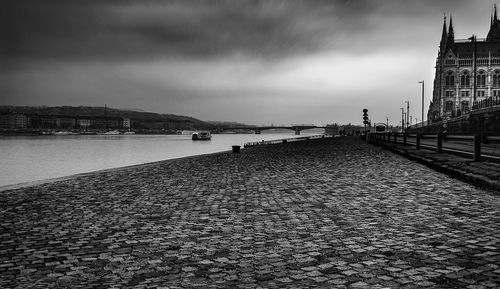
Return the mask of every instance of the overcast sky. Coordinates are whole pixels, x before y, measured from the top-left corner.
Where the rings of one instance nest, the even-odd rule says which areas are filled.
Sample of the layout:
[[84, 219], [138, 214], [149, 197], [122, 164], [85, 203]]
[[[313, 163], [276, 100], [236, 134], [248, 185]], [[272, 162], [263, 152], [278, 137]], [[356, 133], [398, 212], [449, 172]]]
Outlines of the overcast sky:
[[484, 38], [488, 31], [494, 1], [486, 0], [272, 0], [182, 0], [174, 1], [146, 0], [7, 0], [0, 12], [0, 105], [61, 105], [108, 106], [191, 116], [203, 120], [236, 121], [251, 124], [293, 124], [362, 123], [362, 108], [368, 108], [372, 122], [385, 122], [387, 116], [391, 124], [397, 125], [405, 99], [410, 101], [410, 114], [421, 120], [421, 80], [425, 80], [425, 115], [431, 96], [435, 62], [443, 21], [443, 13], [452, 13], [456, 38], [467, 38], [474, 34]]

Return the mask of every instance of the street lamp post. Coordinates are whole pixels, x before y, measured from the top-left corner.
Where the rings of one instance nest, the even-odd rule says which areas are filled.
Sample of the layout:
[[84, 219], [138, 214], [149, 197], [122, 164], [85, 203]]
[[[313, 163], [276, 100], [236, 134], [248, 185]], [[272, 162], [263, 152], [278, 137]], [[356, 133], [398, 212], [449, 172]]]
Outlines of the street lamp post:
[[477, 40], [475, 35], [474, 34], [468, 39], [472, 41], [473, 45], [473, 100], [475, 103], [476, 99], [476, 80], [477, 82], [476, 75], [477, 65], [476, 61], [477, 57]]
[[405, 101], [406, 104], [407, 102], [407, 106], [406, 121], [406, 129], [408, 129], [409, 125], [409, 101]]
[[408, 128], [408, 125], [406, 121], [407, 116], [406, 112], [403, 113], [404, 130], [405, 132]]
[[402, 119], [401, 123], [402, 127], [402, 132], [404, 132], [404, 108], [400, 108], [402, 113]]
[[424, 80], [421, 80], [423, 81], [418, 82], [422, 84], [422, 110], [421, 115], [422, 113], [421, 120], [422, 124], [421, 126], [425, 125], [424, 124]]

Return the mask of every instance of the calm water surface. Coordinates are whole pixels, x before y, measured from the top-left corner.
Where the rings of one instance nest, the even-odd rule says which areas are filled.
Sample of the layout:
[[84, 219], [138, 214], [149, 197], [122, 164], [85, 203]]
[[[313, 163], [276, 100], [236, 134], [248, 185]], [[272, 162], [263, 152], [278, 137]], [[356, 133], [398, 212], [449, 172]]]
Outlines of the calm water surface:
[[[246, 142], [294, 137], [293, 133], [266, 133], [258, 135], [250, 134], [214, 134], [211, 141], [192, 141], [190, 135], [133, 135], [57, 136], [22, 136], [10, 137], [0, 136], [0, 187], [14, 184], [55, 178], [99, 170], [138, 164], [195, 155], [231, 150], [232, 145], [242, 145]], [[302, 131], [302, 135], [318, 134], [317, 132], [308, 134]]]

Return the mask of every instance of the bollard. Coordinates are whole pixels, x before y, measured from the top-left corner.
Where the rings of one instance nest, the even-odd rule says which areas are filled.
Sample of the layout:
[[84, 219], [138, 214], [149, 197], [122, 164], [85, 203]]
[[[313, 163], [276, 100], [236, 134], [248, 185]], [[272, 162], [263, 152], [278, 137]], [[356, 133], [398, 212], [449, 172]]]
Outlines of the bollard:
[[422, 134], [418, 133], [416, 135], [416, 149], [419, 150], [421, 145], [421, 135]]
[[233, 145], [232, 148], [232, 152], [235, 153], [240, 153], [240, 146], [238, 145]]
[[481, 159], [481, 148], [482, 134], [474, 134], [473, 139], [473, 149], [474, 153], [473, 160], [476, 161], [480, 161]]
[[443, 135], [442, 133], [438, 133], [437, 136], [437, 148], [436, 152], [439, 153], [443, 152], [442, 151], [443, 141]]

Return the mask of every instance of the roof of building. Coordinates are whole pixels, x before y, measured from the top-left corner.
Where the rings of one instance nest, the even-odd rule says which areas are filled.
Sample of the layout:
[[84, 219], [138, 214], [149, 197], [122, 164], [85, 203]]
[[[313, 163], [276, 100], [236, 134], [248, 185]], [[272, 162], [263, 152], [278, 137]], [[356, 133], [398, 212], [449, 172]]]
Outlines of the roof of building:
[[[495, 42], [491, 41], [476, 41], [476, 57], [480, 58], [484, 58], [489, 56], [490, 52], [492, 57], [500, 57], [500, 40]], [[473, 58], [474, 44], [472, 41], [468, 42], [462, 41], [464, 42], [456, 42], [452, 50], [454, 54], [458, 57], [463, 58]]]
[[478, 40], [474, 35], [470, 38], [466, 40], [455, 40], [451, 14], [450, 17], [450, 22], [448, 32], [445, 40], [446, 22], [446, 17], [444, 17], [443, 30], [440, 45], [440, 49], [445, 48], [443, 56], [447, 55], [448, 51], [450, 50], [457, 56], [461, 58], [472, 58], [474, 51], [474, 45], [476, 50], [476, 57], [483, 58], [490, 56], [490, 52], [492, 57], [500, 57], [500, 21], [498, 18], [496, 4], [494, 7], [494, 15], [491, 15], [490, 24], [490, 29], [485, 39]]

